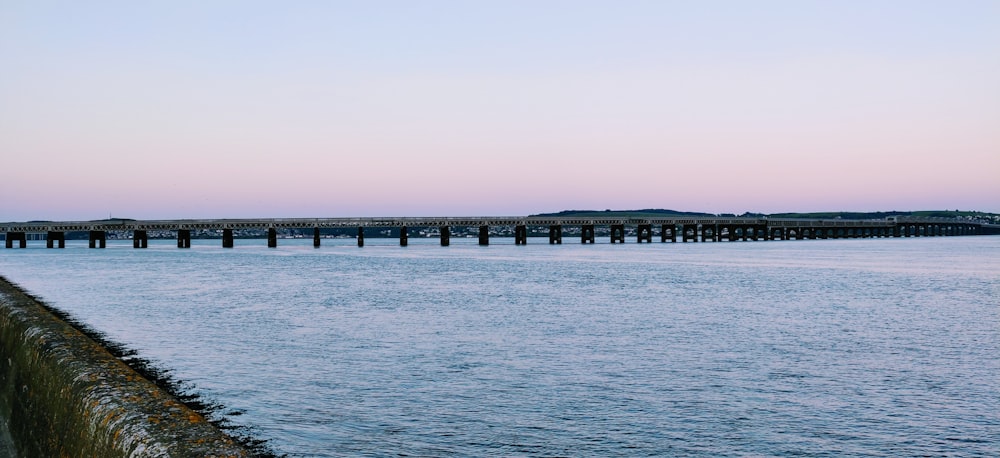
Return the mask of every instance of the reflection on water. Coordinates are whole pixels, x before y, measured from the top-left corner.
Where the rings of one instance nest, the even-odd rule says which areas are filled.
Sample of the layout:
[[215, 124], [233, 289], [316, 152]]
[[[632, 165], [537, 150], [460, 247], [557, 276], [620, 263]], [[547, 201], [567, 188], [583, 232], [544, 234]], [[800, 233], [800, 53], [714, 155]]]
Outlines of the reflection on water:
[[244, 413], [233, 421], [251, 425], [279, 451], [293, 456], [392, 455], [895, 455], [994, 455], [1000, 448], [1000, 306], [1000, 237], [952, 237], [946, 238], [717, 243], [549, 245], [541, 238], [521, 247], [499, 238], [486, 248], [460, 238], [444, 249], [434, 240], [410, 239], [410, 247], [399, 248], [395, 239], [368, 239], [361, 250], [350, 240], [324, 240], [323, 248], [313, 249], [310, 240], [282, 240], [271, 250], [260, 240], [238, 240], [236, 249], [221, 249], [219, 241], [195, 241], [192, 249], [178, 250], [173, 241], [152, 241], [147, 250], [133, 250], [130, 243], [111, 242], [106, 250], [92, 250], [75, 241], [62, 250], [0, 250], [0, 273], [193, 384], [207, 398]]

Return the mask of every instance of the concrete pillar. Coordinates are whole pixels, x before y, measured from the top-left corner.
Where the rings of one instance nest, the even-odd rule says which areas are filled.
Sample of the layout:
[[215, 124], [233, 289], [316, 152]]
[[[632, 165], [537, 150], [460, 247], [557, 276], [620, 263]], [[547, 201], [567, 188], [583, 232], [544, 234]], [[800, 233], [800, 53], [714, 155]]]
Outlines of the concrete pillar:
[[46, 244], [47, 248], [54, 248], [56, 245], [59, 248], [65, 248], [65, 233], [60, 231], [48, 231], [46, 239], [47, 243]]
[[106, 248], [106, 232], [98, 230], [91, 230], [89, 234], [89, 248]]
[[562, 229], [561, 225], [550, 225], [549, 230], [549, 244], [562, 244]]
[[701, 232], [702, 242], [713, 241], [718, 240], [718, 227], [715, 225], [707, 225], [702, 225]]
[[362, 227], [358, 227], [357, 234], [357, 246], [359, 247], [363, 247], [364, 245], [364, 228]]
[[688, 241], [697, 242], [698, 240], [698, 224], [683, 224], [682, 227], [682, 242], [690, 242]]
[[525, 225], [515, 225], [515, 245], [527, 245], [527, 229]]
[[439, 226], [440, 236], [440, 245], [444, 247], [450, 245], [450, 226]]
[[615, 224], [610, 226], [610, 236], [612, 244], [619, 243], [625, 243], [625, 229], [623, 224]]
[[314, 227], [313, 234], [313, 244], [314, 248], [319, 248], [321, 245], [321, 239], [320, 228], [318, 227]]
[[677, 238], [676, 235], [677, 232], [676, 225], [672, 224], [663, 224], [661, 227], [661, 243], [666, 242], [669, 237], [671, 242], [676, 243]]
[[478, 231], [478, 242], [480, 246], [489, 246], [489, 229], [488, 225], [480, 225]]
[[270, 248], [277, 248], [277, 236], [275, 228], [268, 228], [267, 235], [267, 246]]
[[186, 229], [179, 229], [177, 232], [177, 248], [190, 248], [191, 244], [191, 239], [190, 230]]
[[731, 225], [723, 225], [719, 227], [720, 232], [719, 236], [721, 241], [722, 239], [724, 231], [726, 233], [725, 237], [728, 241], [732, 242], [738, 240], [737, 232], [735, 227]]
[[641, 243], [645, 242], [650, 243], [652, 242], [652, 224], [639, 224], [637, 230], [637, 243]]
[[6, 232], [6, 248], [12, 248], [15, 241], [19, 242], [19, 248], [26, 248], [26, 236], [24, 232]]
[[223, 229], [222, 242], [222, 248], [234, 248], [234, 241], [233, 230], [229, 228]]
[[133, 247], [137, 249], [146, 248], [148, 247], [148, 235], [146, 230], [133, 230]]
[[581, 225], [581, 244], [591, 244], [595, 243], [595, 230], [594, 225]]
[[769, 227], [769, 240], [786, 240], [785, 230], [783, 227]]
[[400, 235], [399, 242], [401, 247], [404, 247], [408, 245], [408, 234], [407, 227], [403, 225], [400, 229]]

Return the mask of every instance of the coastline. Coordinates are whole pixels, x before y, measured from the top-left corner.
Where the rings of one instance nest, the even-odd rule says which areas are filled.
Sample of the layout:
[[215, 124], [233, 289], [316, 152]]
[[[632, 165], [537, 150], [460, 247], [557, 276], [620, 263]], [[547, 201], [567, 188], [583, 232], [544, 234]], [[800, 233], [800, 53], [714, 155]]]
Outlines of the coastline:
[[27, 292], [0, 276], [0, 336], [3, 353], [0, 368], [0, 410], [11, 443], [0, 446], [12, 448], [27, 456], [58, 456], [81, 453], [96, 456], [197, 456], [250, 457], [254, 454], [171, 393], [127, 365], [102, 344], [59, 316]]

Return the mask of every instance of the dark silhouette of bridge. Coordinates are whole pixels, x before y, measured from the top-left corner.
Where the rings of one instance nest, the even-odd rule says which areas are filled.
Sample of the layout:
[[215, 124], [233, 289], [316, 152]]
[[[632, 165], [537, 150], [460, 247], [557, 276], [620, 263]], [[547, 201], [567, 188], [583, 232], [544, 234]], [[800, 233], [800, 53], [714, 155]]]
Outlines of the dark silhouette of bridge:
[[626, 242], [626, 227], [638, 243], [651, 243], [656, 235], [663, 242], [701, 242], [862, 238], [953, 236], [1000, 234], [1000, 226], [949, 218], [896, 217], [865, 220], [823, 219], [784, 219], [745, 217], [716, 218], [706, 217], [622, 218], [559, 217], [408, 217], [386, 218], [320, 218], [141, 220], [114, 219], [94, 221], [0, 223], [0, 233], [5, 236], [6, 248], [26, 247], [28, 239], [44, 239], [48, 248], [65, 248], [66, 232], [88, 232], [90, 248], [105, 248], [108, 231], [130, 231], [134, 248], [147, 248], [149, 231], [175, 231], [178, 248], [190, 248], [192, 230], [222, 230], [222, 247], [233, 248], [234, 230], [266, 230], [268, 247], [277, 247], [278, 229], [313, 229], [313, 245], [319, 248], [321, 241], [320, 230], [326, 228], [357, 228], [357, 246], [364, 246], [365, 230], [369, 228], [398, 228], [400, 246], [408, 244], [408, 228], [437, 227], [441, 246], [449, 246], [452, 227], [479, 227], [479, 245], [490, 245], [490, 227], [513, 227], [515, 245], [525, 245], [528, 240], [528, 227], [547, 227], [549, 244], [562, 244], [564, 226], [579, 226], [580, 243], [595, 243], [595, 227], [608, 227], [611, 244]]

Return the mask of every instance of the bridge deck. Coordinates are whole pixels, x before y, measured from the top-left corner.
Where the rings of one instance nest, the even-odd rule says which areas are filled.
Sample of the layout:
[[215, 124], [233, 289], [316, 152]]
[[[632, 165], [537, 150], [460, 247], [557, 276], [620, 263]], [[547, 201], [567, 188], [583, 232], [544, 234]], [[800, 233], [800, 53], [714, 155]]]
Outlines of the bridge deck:
[[771, 227], [891, 227], [903, 222], [914, 224], [949, 223], [970, 223], [952, 219], [932, 218], [885, 219], [877, 220], [813, 219], [781, 219], [733, 217], [729, 218], [699, 217], [629, 218], [505, 216], [483, 217], [351, 217], [329, 218], [283, 218], [140, 220], [115, 219], [91, 221], [64, 221], [60, 222], [44, 221], [0, 223], [0, 232], [38, 232], [55, 231], [60, 232], [102, 230], [166, 230], [302, 228], [401, 227], [478, 226], [514, 226], [589, 225], [605, 226], [618, 225], [636, 226], [641, 224], [662, 225], [731, 225], [738, 226], [765, 225]]

